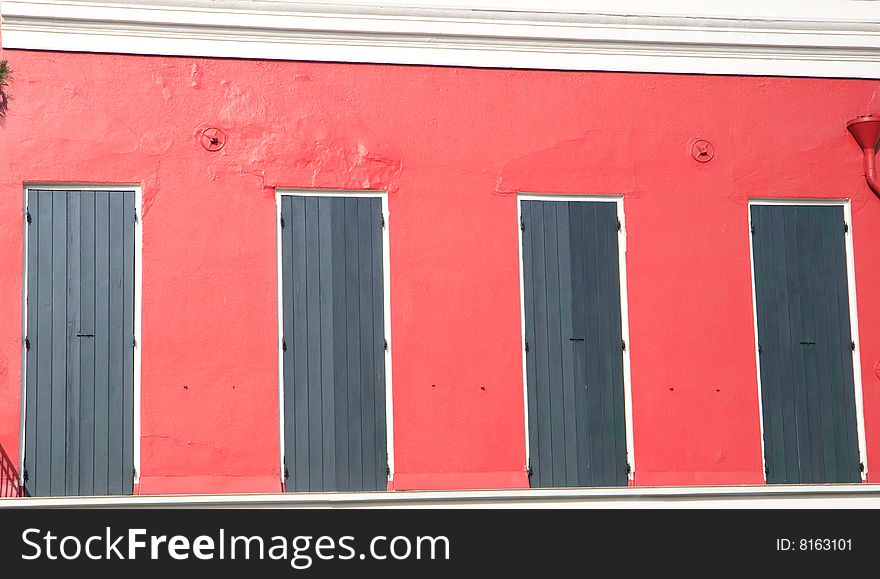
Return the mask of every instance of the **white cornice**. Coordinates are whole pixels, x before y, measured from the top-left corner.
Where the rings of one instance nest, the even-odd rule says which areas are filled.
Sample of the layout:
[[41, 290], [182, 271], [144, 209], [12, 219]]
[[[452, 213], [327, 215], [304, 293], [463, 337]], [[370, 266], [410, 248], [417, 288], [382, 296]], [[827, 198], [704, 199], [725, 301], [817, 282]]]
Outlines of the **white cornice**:
[[[461, 0], [438, 0], [443, 8], [418, 7], [422, 2], [350, 0], [346, 3], [312, 3], [275, 0], [91, 0], [2, 0], [2, 40], [4, 48], [169, 55], [520, 68], [869, 78], [880, 79], [880, 2], [856, 2], [849, 0], [805, 3], [807, 17], [796, 17], [788, 0], [780, 0], [788, 12], [779, 13], [779, 1], [765, 13], [754, 3], [743, 4], [751, 11], [703, 12], [701, 16], [686, 16], [690, 2], [670, 2], [660, 17], [644, 11], [651, 5], [636, 1], [630, 13], [560, 12], [559, 0], [546, 0], [539, 9], [528, 9], [520, 0], [477, 0], [465, 9]], [[838, 6], [832, 19], [828, 6]]]
[[168, 508], [172, 507], [239, 508], [337, 508], [341, 507], [354, 508], [536, 508], [687, 508], [880, 508], [880, 490], [876, 484], [847, 484], [843, 485], [786, 485], [687, 487], [647, 487], [457, 491], [425, 491], [334, 493], [288, 493], [237, 495], [181, 495], [147, 496], [69, 497], [0, 499], [0, 508], [46, 507], [57, 508]]

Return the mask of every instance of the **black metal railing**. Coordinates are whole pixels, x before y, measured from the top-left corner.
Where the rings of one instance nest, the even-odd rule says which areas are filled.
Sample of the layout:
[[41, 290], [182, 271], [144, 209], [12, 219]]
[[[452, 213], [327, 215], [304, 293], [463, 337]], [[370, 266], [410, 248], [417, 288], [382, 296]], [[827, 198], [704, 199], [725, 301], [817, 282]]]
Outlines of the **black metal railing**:
[[19, 497], [24, 495], [23, 490], [19, 484], [19, 474], [12, 460], [7, 453], [2, 445], [0, 445], [0, 498], [6, 498]]

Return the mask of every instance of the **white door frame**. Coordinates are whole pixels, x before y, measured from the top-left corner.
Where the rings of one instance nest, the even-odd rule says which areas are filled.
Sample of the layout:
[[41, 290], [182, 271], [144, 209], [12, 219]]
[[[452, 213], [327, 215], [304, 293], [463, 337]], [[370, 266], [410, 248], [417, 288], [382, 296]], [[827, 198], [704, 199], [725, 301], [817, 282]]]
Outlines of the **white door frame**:
[[132, 184], [89, 184], [81, 182], [73, 183], [37, 183], [27, 182], [23, 189], [23, 209], [22, 218], [24, 238], [23, 245], [22, 315], [21, 402], [20, 408], [19, 485], [24, 486], [24, 471], [27, 397], [27, 351], [24, 340], [27, 335], [28, 263], [28, 195], [30, 190], [69, 191], [133, 191], [135, 195], [134, 258], [134, 309], [133, 406], [133, 438], [132, 459], [134, 471], [133, 485], [139, 484], [141, 468], [141, 339], [142, 291], [142, 256], [143, 242], [142, 213], [142, 189], [140, 185]]
[[283, 339], [283, 299], [282, 248], [280, 220], [281, 220], [281, 200], [283, 196], [362, 198], [380, 198], [382, 205], [382, 213], [385, 224], [382, 232], [383, 246], [383, 298], [384, 330], [387, 347], [384, 353], [385, 385], [386, 439], [388, 463], [388, 481], [393, 480], [394, 472], [392, 373], [391, 355], [392, 351], [390, 293], [390, 245], [389, 241], [390, 217], [387, 191], [381, 190], [302, 189], [297, 188], [277, 188], [275, 196], [276, 206], [276, 258], [278, 334], [278, 392], [279, 414], [279, 455], [280, 477], [282, 485], [286, 484], [284, 476], [285, 437], [284, 410], [284, 369], [282, 343]]
[[758, 329], [753, 237], [751, 233], [752, 224], [751, 217], [751, 207], [757, 206], [841, 206], [844, 210], [844, 218], [848, 228], [845, 234], [846, 264], [850, 322], [852, 335], [855, 346], [852, 352], [852, 359], [855, 395], [855, 403], [860, 461], [864, 467], [861, 472], [861, 480], [866, 482], [868, 470], [863, 404], [863, 395], [860, 359], [860, 346], [856, 294], [854, 249], [853, 244], [853, 224], [850, 199], [770, 199], [756, 198], [749, 200], [747, 208], [749, 232], [749, 245], [755, 350], [762, 464], [762, 476], [766, 483], [766, 456], [764, 440], [764, 423], [761, 378], [761, 362], [758, 347], [759, 342]]
[[629, 467], [628, 481], [634, 480], [636, 465], [633, 438], [631, 373], [630, 355], [631, 345], [629, 330], [627, 278], [626, 273], [626, 226], [624, 208], [624, 197], [620, 195], [604, 195], [519, 193], [516, 200], [517, 206], [517, 219], [519, 267], [522, 362], [523, 392], [525, 431], [525, 454], [527, 467], [530, 459], [528, 418], [529, 414], [528, 398], [525, 321], [524, 274], [523, 245], [521, 225], [522, 221], [522, 201], [566, 201], [615, 203], [620, 227], [618, 235], [618, 245], [622, 338], [627, 346], [623, 351], [623, 378], [625, 413], [626, 450]]

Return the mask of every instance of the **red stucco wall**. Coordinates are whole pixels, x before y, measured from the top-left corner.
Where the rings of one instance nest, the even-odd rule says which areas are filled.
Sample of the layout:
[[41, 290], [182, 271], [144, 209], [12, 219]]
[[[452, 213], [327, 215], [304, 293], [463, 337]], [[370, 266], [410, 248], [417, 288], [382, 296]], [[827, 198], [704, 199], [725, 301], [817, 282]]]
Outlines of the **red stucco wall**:
[[[277, 325], [274, 187], [367, 188], [389, 190], [396, 489], [527, 486], [525, 473], [516, 191], [625, 195], [636, 477], [638, 485], [758, 483], [762, 481], [747, 220], [748, 197], [851, 197], [870, 479], [880, 481], [880, 381], [873, 366], [880, 360], [880, 203], [863, 182], [860, 155], [843, 126], [848, 118], [880, 107], [877, 81], [492, 70], [45, 53], [6, 50], [14, 73], [10, 118], [0, 137], [0, 443], [17, 461], [21, 370], [22, 192], [23, 182], [139, 183], [143, 187], [142, 492], [278, 491]], [[206, 125], [227, 130], [229, 140], [221, 152], [205, 152], [196, 139]], [[698, 136], [714, 143], [716, 159], [703, 165], [690, 158], [688, 142]]]

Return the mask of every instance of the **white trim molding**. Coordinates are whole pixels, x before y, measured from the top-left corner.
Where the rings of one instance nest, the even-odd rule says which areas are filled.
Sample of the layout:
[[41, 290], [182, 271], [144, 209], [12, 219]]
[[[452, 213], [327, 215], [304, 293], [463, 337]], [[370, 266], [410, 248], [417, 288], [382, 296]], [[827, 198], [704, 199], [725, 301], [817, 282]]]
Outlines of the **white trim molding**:
[[541, 69], [831, 77], [880, 79], [880, 2], [848, 0], [781, 1], [773, 3], [748, 0], [731, 7], [724, 3], [708, 7], [686, 0], [659, 3], [631, 0], [625, 9], [607, 0], [600, 0], [576, 11], [560, 0], [546, 0], [538, 8], [520, 0], [420, 0], [349, 0], [324, 3], [278, 0], [2, 0], [2, 40], [4, 48], [21, 49], [133, 54]]
[[839, 485], [792, 485], [693, 487], [633, 487], [590, 489], [537, 489], [462, 491], [426, 491], [335, 493], [290, 493], [235, 495], [183, 495], [27, 498], [0, 499], [0, 512], [4, 508], [223, 508], [417, 508], [421, 509], [434, 508], [583, 508], [645, 509], [650, 508], [796, 508], [800, 509], [841, 508], [880, 508], [880, 485], [864, 484]]

